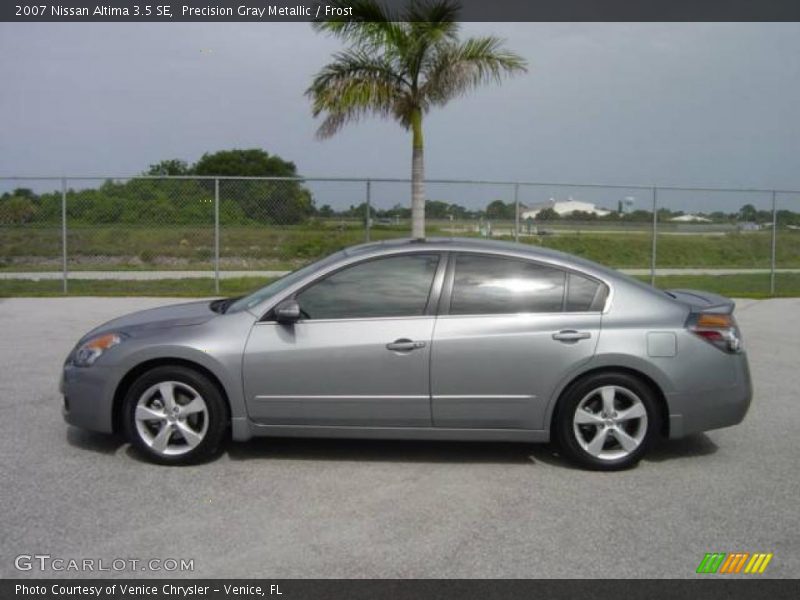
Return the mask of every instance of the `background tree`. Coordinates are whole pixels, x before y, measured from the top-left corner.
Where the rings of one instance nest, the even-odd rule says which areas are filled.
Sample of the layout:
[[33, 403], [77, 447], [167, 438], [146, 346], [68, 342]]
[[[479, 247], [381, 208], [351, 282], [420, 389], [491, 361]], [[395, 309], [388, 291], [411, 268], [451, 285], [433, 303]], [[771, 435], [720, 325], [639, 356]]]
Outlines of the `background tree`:
[[714, 211], [709, 214], [709, 218], [713, 221], [718, 223], [722, 223], [728, 221], [732, 222], [736, 220], [736, 214], [731, 215], [722, 211]]
[[318, 215], [323, 218], [329, 218], [334, 216], [335, 212], [329, 204], [324, 204], [318, 211]]
[[566, 220], [581, 221], [589, 221], [597, 219], [597, 214], [593, 212], [587, 211], [575, 210], [565, 215]]
[[623, 219], [624, 221], [637, 222], [652, 222], [653, 216], [652, 212], [641, 209], [638, 209], [624, 214]]
[[423, 140], [423, 117], [433, 106], [441, 106], [473, 89], [490, 82], [499, 82], [506, 75], [526, 70], [526, 63], [521, 57], [504, 49], [501, 39], [489, 36], [459, 40], [458, 4], [452, 0], [413, 0], [397, 15], [375, 0], [338, 0], [334, 3], [352, 7], [352, 15], [339, 20], [314, 23], [315, 29], [332, 34], [349, 44], [349, 48], [334, 55], [333, 60], [317, 73], [306, 93], [311, 99], [314, 117], [324, 116], [317, 135], [322, 138], [332, 136], [346, 124], [370, 114], [394, 118], [404, 129], [412, 131], [412, 236], [418, 238], [425, 236], [425, 214]]
[[800, 213], [796, 213], [785, 209], [777, 210], [776, 217], [778, 225], [783, 225], [800, 226]]
[[747, 204], [742, 206], [739, 212], [739, 217], [741, 221], [750, 222], [755, 222], [758, 217], [758, 212], [756, 208], [751, 204]]
[[561, 218], [558, 212], [554, 208], [548, 207], [539, 211], [536, 215], [535, 219], [538, 221], [548, 221], [557, 220]]
[[[211, 224], [214, 218], [214, 181], [198, 179], [173, 179], [165, 178], [134, 178], [127, 180], [106, 180], [98, 188], [67, 189], [67, 216], [71, 224], [136, 224], [146, 222], [160, 222], [174, 224]], [[220, 221], [224, 224], [272, 223], [283, 225], [302, 223], [314, 213], [313, 197], [300, 180], [262, 181], [238, 180], [220, 180]], [[293, 163], [259, 149], [229, 150], [206, 154], [194, 165], [179, 159], [170, 159], [151, 164], [145, 173], [154, 175], [261, 176], [298, 177]], [[20, 188], [0, 195], [0, 224], [55, 223], [61, 220], [61, 191], [38, 194], [29, 189]]]
[[[220, 197], [235, 199], [247, 217], [258, 221], [282, 224], [295, 224], [303, 221], [314, 213], [314, 204], [310, 191], [297, 181], [222, 180], [220, 184]], [[298, 177], [297, 171], [294, 163], [260, 149], [233, 149], [203, 155], [192, 168], [193, 174], [208, 176], [256, 177]]]
[[36, 214], [37, 210], [33, 200], [29, 197], [21, 195], [11, 195], [0, 199], [0, 224], [8, 224], [19, 225], [24, 224], [32, 220]]
[[390, 218], [403, 219], [409, 219], [411, 216], [411, 211], [409, 207], [398, 204], [400, 203], [394, 205], [391, 209], [385, 211], [386, 216]]
[[494, 200], [486, 207], [486, 217], [490, 219], [511, 220], [515, 220], [515, 205], [513, 202], [507, 203], [501, 200]]
[[167, 159], [154, 164], [151, 164], [146, 172], [147, 175], [154, 176], [183, 176], [191, 174], [191, 169], [185, 160], [178, 159]]
[[446, 202], [434, 200], [428, 200], [427, 203], [426, 210], [427, 216], [433, 219], [448, 219], [450, 215], [450, 205]]
[[192, 166], [192, 172], [197, 175], [246, 177], [251, 176], [296, 177], [297, 173], [295, 164], [276, 155], [272, 155], [261, 149], [256, 148], [252, 149], [239, 149], [225, 150], [212, 153], [206, 153]]
[[10, 196], [15, 196], [20, 198], [24, 198], [33, 201], [36, 199], [36, 194], [29, 188], [15, 188]]

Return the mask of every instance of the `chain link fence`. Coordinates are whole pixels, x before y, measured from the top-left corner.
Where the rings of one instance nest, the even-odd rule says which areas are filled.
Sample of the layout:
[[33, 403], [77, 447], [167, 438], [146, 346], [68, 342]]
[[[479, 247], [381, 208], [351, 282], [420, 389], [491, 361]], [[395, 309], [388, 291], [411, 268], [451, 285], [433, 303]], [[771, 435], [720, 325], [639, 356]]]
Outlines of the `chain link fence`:
[[[9, 295], [24, 282], [37, 281], [49, 291], [69, 292], [71, 283], [111, 280], [122, 291], [142, 281], [162, 282], [166, 291], [188, 279], [208, 283], [202, 292], [219, 293], [221, 281], [252, 276], [274, 277], [341, 248], [361, 242], [407, 236], [410, 231], [410, 181], [396, 179], [247, 178], [142, 176], [125, 178], [0, 178], [0, 283]], [[577, 254], [629, 272], [655, 284], [676, 287], [696, 276], [713, 276], [731, 284], [724, 290], [765, 296], [789, 292], [800, 284], [800, 191], [566, 184], [558, 183], [427, 180], [427, 235], [434, 237], [479, 237], [512, 240]]]

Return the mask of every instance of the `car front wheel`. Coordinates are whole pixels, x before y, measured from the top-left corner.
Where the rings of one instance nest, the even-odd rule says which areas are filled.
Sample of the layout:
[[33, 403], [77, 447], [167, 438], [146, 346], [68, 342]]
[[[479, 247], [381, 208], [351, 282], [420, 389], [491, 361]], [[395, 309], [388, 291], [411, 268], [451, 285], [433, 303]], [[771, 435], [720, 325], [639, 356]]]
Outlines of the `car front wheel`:
[[597, 470], [615, 470], [627, 468], [637, 463], [642, 457], [660, 429], [660, 414], [654, 392], [639, 379], [626, 373], [599, 373], [581, 380], [569, 388], [560, 402], [556, 416], [555, 431], [557, 442], [567, 457], [582, 466]]
[[127, 392], [124, 403], [124, 421], [126, 434], [133, 446], [151, 461], [163, 464], [186, 464], [195, 463], [212, 457], [218, 450], [227, 430], [228, 412], [226, 403], [217, 387], [204, 375], [186, 367], [175, 366], [153, 368], [136, 379]]

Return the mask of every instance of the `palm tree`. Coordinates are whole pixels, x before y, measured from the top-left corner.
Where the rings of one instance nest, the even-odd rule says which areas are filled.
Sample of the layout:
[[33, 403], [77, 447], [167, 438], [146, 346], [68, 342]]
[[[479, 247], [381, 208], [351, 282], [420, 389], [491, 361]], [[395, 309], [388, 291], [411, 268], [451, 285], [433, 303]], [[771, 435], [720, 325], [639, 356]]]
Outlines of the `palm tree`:
[[504, 49], [502, 40], [489, 36], [459, 40], [459, 24], [455, 21], [460, 7], [454, 0], [413, 0], [399, 13], [395, 14], [376, 0], [349, 0], [346, 5], [352, 7], [352, 15], [345, 19], [314, 23], [315, 29], [329, 33], [349, 44], [347, 49], [335, 54], [332, 61], [317, 73], [305, 94], [311, 98], [314, 116], [324, 116], [317, 133], [318, 138], [329, 138], [348, 123], [356, 121], [369, 114], [392, 118], [412, 134], [412, 237], [425, 237], [425, 213], [423, 143], [423, 117], [433, 106], [441, 106], [483, 84], [502, 81], [503, 76], [526, 71], [526, 63], [523, 58]]

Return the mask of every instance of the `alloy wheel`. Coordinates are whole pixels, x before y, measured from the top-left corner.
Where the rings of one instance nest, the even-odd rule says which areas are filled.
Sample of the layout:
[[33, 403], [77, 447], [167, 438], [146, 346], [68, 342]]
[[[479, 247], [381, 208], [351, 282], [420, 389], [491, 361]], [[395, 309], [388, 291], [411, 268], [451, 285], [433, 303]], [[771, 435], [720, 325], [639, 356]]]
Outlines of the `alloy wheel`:
[[204, 439], [209, 425], [209, 416], [207, 404], [201, 395], [190, 385], [177, 381], [164, 381], [150, 387], [138, 398], [134, 415], [136, 430], [142, 441], [154, 452], [162, 456], [178, 456], [189, 452], [198, 446]]
[[643, 402], [636, 394], [627, 388], [615, 385], [606, 385], [594, 389], [584, 396], [578, 404], [573, 417], [573, 426], [575, 437], [583, 450], [597, 459], [608, 461], [618, 460], [627, 457], [639, 448], [643, 442], [647, 433], [648, 423], [647, 411]]

